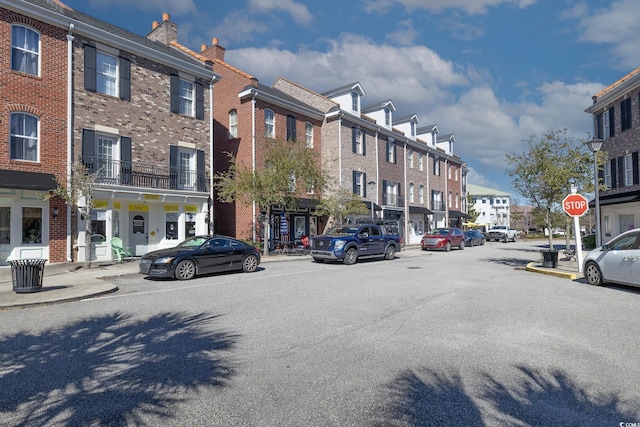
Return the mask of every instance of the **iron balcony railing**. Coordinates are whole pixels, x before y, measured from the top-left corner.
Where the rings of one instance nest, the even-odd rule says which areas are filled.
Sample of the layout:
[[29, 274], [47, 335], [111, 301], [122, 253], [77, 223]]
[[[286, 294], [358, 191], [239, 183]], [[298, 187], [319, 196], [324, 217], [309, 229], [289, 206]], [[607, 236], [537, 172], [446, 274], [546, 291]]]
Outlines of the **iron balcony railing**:
[[183, 190], [205, 192], [209, 192], [207, 174], [203, 171], [190, 170], [146, 164], [133, 161], [124, 161], [106, 160], [98, 157], [82, 156], [81, 160], [90, 175], [97, 172], [98, 176], [96, 183], [117, 186], [126, 186], [172, 190]]
[[444, 202], [442, 201], [431, 201], [431, 210], [438, 211], [444, 211], [446, 210], [446, 206]]
[[403, 207], [404, 203], [404, 197], [399, 195], [387, 193], [384, 193], [382, 199], [383, 204], [387, 206], [398, 207]]

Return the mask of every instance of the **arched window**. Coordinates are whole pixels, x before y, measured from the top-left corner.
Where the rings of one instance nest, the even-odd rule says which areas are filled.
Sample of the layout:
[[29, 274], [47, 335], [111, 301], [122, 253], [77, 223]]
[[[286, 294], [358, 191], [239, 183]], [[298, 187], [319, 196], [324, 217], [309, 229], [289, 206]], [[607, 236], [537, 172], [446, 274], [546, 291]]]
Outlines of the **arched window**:
[[266, 111], [265, 109], [265, 137], [271, 138], [275, 138], [275, 124], [274, 115], [273, 111], [267, 109]]
[[305, 122], [305, 129], [306, 147], [311, 148], [313, 148], [313, 124], [309, 122]]
[[21, 25], [12, 25], [12, 37], [11, 66], [13, 70], [35, 75], [39, 75], [40, 49], [40, 34], [32, 29]]
[[237, 138], [238, 133], [237, 124], [237, 110], [234, 109], [229, 112], [229, 137], [232, 138]]
[[38, 162], [39, 142], [39, 118], [30, 114], [19, 112], [10, 113], [10, 159]]

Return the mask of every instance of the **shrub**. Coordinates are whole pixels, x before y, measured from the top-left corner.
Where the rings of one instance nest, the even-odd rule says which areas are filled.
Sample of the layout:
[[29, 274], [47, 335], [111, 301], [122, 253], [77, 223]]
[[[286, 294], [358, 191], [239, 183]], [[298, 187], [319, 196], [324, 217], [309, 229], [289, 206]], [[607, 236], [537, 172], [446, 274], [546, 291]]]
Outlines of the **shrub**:
[[590, 234], [592, 235], [585, 236], [582, 240], [583, 246], [588, 249], [594, 249], [596, 244], [596, 238], [595, 234]]

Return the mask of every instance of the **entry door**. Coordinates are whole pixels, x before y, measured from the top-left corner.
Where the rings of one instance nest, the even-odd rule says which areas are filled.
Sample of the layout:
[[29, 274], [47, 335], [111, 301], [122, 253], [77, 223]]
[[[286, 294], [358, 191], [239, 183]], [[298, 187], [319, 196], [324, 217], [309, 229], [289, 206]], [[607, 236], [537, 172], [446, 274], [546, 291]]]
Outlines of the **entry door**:
[[136, 256], [141, 256], [149, 252], [148, 237], [148, 212], [134, 212], [130, 221], [130, 245], [133, 251]]

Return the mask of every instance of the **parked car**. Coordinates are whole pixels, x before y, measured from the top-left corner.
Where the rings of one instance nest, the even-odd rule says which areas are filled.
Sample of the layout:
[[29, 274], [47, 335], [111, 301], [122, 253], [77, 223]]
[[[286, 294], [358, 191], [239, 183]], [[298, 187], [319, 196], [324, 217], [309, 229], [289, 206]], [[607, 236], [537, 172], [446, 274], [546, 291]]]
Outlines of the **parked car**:
[[255, 271], [260, 262], [260, 254], [258, 248], [246, 243], [228, 236], [215, 235], [213, 236], [197, 236], [186, 239], [175, 247], [153, 251], [142, 256], [139, 263], [139, 272], [153, 278], [175, 278], [181, 280], [191, 279], [197, 275], [218, 272], [241, 270], [245, 272], [251, 272]]
[[457, 228], [437, 228], [425, 234], [422, 239], [421, 244], [423, 250], [443, 250], [447, 252], [450, 251], [451, 247], [457, 247], [461, 250], [463, 250], [465, 246], [465, 242], [464, 235], [461, 229]]
[[602, 285], [608, 283], [615, 283], [634, 286], [640, 286], [640, 229], [634, 229], [621, 234], [600, 247], [588, 252], [585, 258], [583, 267], [584, 276], [590, 285]]
[[465, 245], [472, 247], [478, 245], [484, 245], [485, 241], [485, 237], [483, 233], [477, 230], [468, 230], [464, 231], [464, 235]]

